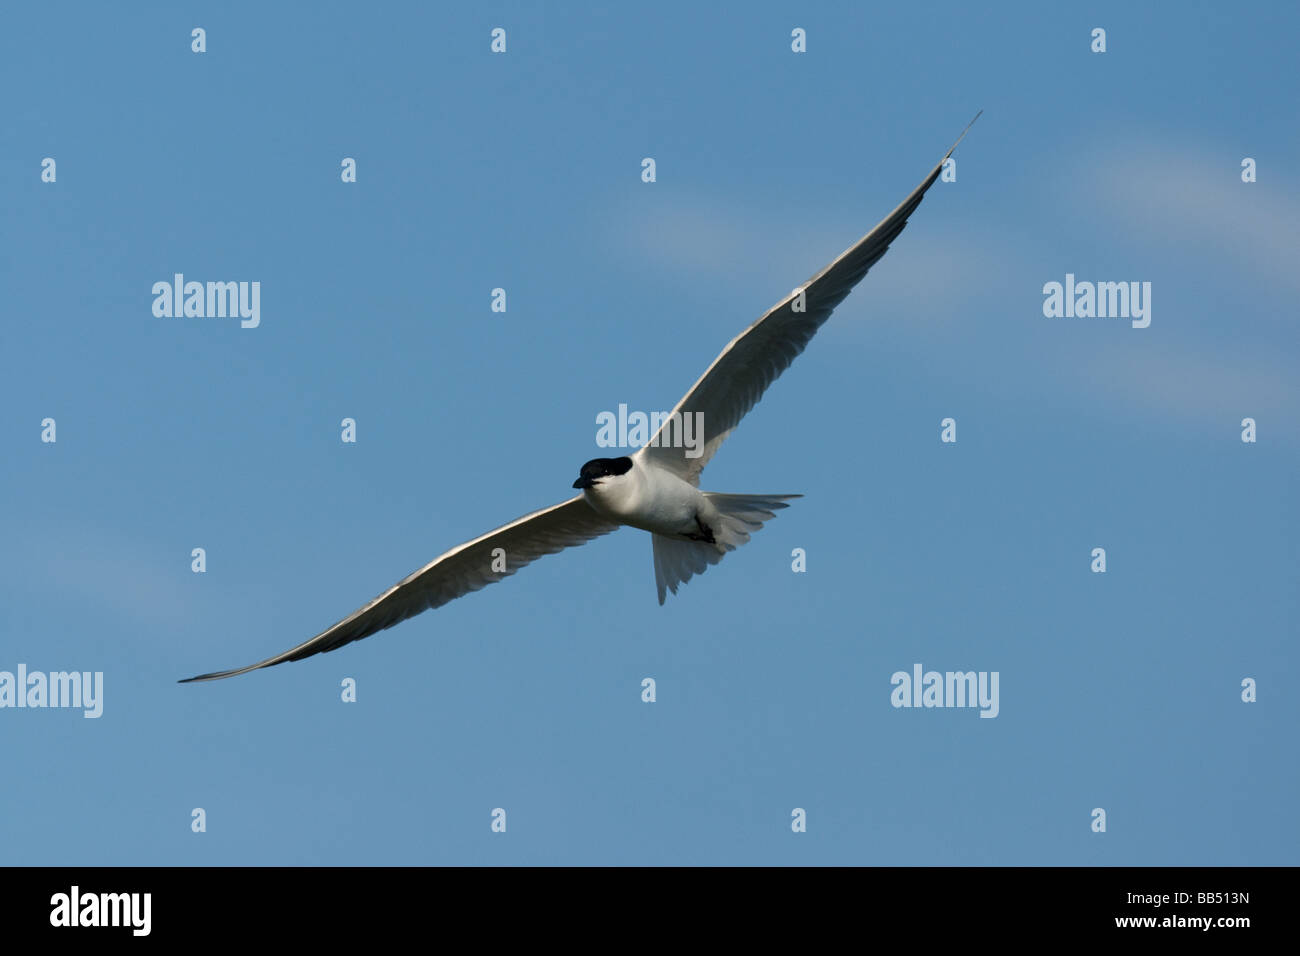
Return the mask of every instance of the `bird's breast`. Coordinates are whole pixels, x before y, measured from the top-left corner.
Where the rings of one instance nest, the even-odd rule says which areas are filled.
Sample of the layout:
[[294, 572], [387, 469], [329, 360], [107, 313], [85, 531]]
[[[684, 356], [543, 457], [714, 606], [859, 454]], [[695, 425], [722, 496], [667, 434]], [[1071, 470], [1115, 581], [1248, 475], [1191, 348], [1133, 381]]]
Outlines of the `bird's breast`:
[[695, 516], [704, 504], [705, 498], [695, 487], [673, 475], [638, 471], [629, 476], [631, 480], [603, 483], [586, 491], [587, 500], [598, 513], [627, 525], [662, 534], [675, 534], [695, 528]]

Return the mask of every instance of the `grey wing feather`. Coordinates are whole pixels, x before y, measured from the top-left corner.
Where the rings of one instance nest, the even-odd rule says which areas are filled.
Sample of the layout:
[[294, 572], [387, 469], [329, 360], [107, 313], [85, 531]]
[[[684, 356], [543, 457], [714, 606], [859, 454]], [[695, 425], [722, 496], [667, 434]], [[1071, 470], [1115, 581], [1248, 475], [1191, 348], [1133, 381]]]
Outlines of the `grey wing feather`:
[[[540, 557], [572, 547], [616, 529], [620, 526], [603, 518], [579, 495], [562, 503], [525, 516], [443, 554], [404, 579], [344, 619], [309, 640], [278, 655], [242, 668], [205, 674], [187, 679], [181, 683], [220, 679], [330, 651], [390, 627], [424, 611], [435, 608], [510, 575]], [[504, 549], [505, 571], [493, 571], [493, 551], [498, 548]]]
[[[795, 311], [798, 289], [733, 339], [674, 409], [672, 415], [642, 452], [656, 463], [668, 468], [684, 479], [696, 484], [705, 465], [747, 412], [758, 402], [767, 388], [786, 370], [840, 303], [888, 249], [941, 172], [942, 167], [965, 135], [965, 131], [917, 188], [898, 207], [866, 235], [802, 286], [804, 311]], [[681, 415], [703, 412], [702, 454], [687, 458], [682, 442], [668, 433]]]

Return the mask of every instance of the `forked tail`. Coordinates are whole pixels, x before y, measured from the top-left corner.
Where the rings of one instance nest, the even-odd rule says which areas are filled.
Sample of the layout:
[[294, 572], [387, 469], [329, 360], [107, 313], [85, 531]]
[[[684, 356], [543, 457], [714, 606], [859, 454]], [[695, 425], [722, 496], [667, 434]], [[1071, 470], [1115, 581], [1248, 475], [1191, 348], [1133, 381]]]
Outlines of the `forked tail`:
[[721, 519], [718, 528], [713, 529], [715, 543], [652, 534], [652, 543], [659, 604], [664, 604], [668, 590], [676, 594], [678, 586], [706, 570], [708, 566], [719, 563], [725, 554], [749, 541], [751, 533], [758, 531], [765, 522], [775, 517], [775, 511], [788, 507], [786, 501], [803, 496], [796, 494], [774, 495], [744, 495], [704, 492], [706, 496], [718, 511]]

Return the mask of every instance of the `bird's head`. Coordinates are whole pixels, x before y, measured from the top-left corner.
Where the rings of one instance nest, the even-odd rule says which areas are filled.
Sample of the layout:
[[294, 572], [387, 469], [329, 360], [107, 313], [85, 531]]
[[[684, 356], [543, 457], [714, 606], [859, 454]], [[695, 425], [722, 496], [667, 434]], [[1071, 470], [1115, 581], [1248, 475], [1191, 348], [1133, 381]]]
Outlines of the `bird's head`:
[[590, 489], [602, 484], [606, 484], [620, 476], [628, 474], [633, 466], [632, 458], [626, 456], [618, 458], [599, 458], [588, 461], [580, 468], [580, 477], [573, 483], [572, 488]]

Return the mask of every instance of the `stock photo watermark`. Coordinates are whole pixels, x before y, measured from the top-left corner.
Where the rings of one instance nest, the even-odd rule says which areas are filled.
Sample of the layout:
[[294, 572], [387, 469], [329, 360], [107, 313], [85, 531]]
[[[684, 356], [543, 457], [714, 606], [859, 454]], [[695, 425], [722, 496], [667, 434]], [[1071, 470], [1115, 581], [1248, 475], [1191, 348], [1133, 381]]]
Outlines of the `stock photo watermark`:
[[185, 281], [183, 274], [177, 273], [171, 282], [161, 280], [153, 284], [152, 293], [155, 297], [152, 308], [154, 317], [219, 318], [238, 317], [242, 328], [257, 328], [260, 323], [260, 281], [243, 281], [213, 282]]
[[97, 718], [102, 715], [104, 699], [103, 672], [54, 672], [28, 671], [26, 663], [19, 663], [16, 672], [0, 671], [0, 708], [82, 708], [84, 718]]
[[603, 448], [671, 447], [684, 448], [686, 458], [698, 458], [703, 454], [704, 432], [704, 413], [655, 412], [629, 411], [627, 404], [619, 404], [617, 413], [605, 410], [596, 415], [597, 432], [596, 444]]
[[914, 663], [912, 672], [898, 671], [891, 676], [891, 705], [895, 708], [923, 707], [928, 708], [979, 708], [981, 718], [996, 718], [1000, 712], [999, 695], [999, 672], [950, 672], [924, 671], [922, 663]]
[[151, 893], [83, 893], [78, 885], [72, 885], [68, 893], [56, 893], [51, 898], [50, 925], [56, 927], [130, 927], [134, 936], [148, 936], [151, 931]]
[[1064, 284], [1054, 281], [1045, 283], [1042, 290], [1044, 296], [1043, 315], [1049, 318], [1116, 318], [1131, 319], [1132, 328], [1148, 328], [1151, 322], [1151, 282], [1076, 281], [1073, 273], [1066, 273]]

